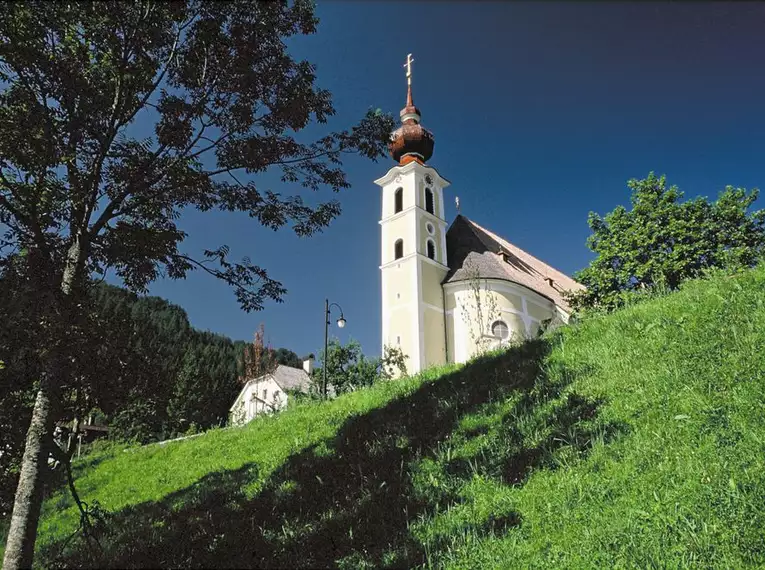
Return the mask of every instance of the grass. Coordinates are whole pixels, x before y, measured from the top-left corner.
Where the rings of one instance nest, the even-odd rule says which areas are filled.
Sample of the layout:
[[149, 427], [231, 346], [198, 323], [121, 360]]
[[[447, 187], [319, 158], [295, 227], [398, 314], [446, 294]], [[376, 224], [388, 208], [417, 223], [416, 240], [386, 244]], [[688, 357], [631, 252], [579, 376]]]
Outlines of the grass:
[[191, 440], [95, 455], [77, 465], [77, 485], [85, 501], [97, 501], [111, 513], [100, 549], [68, 538], [77, 526], [76, 512], [63, 490], [45, 502], [36, 561], [42, 566], [149, 567], [231, 567], [646, 568], [735, 568], [765, 566], [765, 292], [765, 267], [731, 277], [721, 276], [689, 283], [679, 292], [641, 303], [459, 367], [447, 367], [343, 396], [327, 404], [305, 404], [238, 429], [219, 430]]

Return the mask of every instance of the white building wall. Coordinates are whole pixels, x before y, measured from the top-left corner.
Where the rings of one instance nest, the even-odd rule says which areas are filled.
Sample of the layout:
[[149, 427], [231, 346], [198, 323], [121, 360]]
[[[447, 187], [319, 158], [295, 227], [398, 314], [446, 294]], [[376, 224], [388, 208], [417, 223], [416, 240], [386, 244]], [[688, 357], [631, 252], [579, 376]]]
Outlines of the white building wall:
[[[412, 162], [403, 166], [392, 167], [385, 176], [374, 182], [381, 187], [381, 269], [382, 350], [386, 344], [400, 347], [407, 357], [407, 368], [410, 373], [418, 373], [426, 364], [426, 344], [433, 342], [444, 344], [443, 326], [439, 330], [438, 338], [429, 338], [425, 325], [423, 290], [423, 277], [420, 264], [421, 259], [427, 259], [426, 243], [426, 220], [434, 225], [433, 239], [437, 245], [437, 259], [445, 261], [445, 245], [444, 240], [446, 221], [437, 215], [443, 216], [443, 189], [449, 185], [433, 168]], [[434, 215], [425, 211], [425, 187], [431, 188], [434, 195]], [[394, 243], [399, 239], [403, 240], [403, 257], [396, 261], [394, 253]], [[395, 192], [402, 188], [402, 211], [395, 212]], [[440, 282], [434, 285], [440, 295]]]
[[232, 408], [232, 424], [242, 425], [247, 423], [259, 415], [272, 413], [286, 407], [288, 400], [288, 396], [270, 376], [262, 380], [250, 382], [242, 392]]
[[[495, 316], [504, 321], [509, 326], [511, 339], [526, 338], [534, 335], [543, 320], [557, 315], [565, 321], [568, 315], [548, 299], [524, 287], [507, 281], [492, 279], [481, 279], [481, 298], [486, 308], [486, 296], [493, 296], [499, 314]], [[478, 335], [478, 328], [484, 329], [480, 333], [490, 338], [491, 333], [489, 320], [494, 320], [485, 315], [483, 324], [478, 325], [474, 309], [474, 293], [467, 281], [445, 284], [444, 289], [446, 295], [454, 297], [454, 308], [446, 312], [454, 317], [448, 321], [453, 325], [454, 350], [450, 357], [453, 362], [464, 363], [477, 354], [479, 349], [473, 342], [470, 328], [473, 327], [473, 334]], [[520, 306], [510, 299], [520, 299]], [[500, 341], [493, 341], [494, 346], [500, 346]], [[467, 308], [468, 315], [467, 319], [463, 308]]]

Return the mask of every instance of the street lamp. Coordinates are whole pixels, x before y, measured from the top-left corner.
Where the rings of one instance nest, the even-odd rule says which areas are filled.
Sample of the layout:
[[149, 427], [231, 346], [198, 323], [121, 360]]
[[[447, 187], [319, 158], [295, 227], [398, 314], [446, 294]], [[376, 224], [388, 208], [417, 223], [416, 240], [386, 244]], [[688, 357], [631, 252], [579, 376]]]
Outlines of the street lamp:
[[330, 324], [330, 307], [335, 306], [340, 312], [340, 317], [337, 321], [337, 326], [340, 328], [344, 328], [346, 321], [344, 318], [342, 309], [337, 303], [329, 303], [328, 299], [325, 299], [325, 343], [324, 360], [322, 368], [323, 368], [323, 396], [325, 400], [327, 397], [327, 375], [328, 353], [328, 328]]

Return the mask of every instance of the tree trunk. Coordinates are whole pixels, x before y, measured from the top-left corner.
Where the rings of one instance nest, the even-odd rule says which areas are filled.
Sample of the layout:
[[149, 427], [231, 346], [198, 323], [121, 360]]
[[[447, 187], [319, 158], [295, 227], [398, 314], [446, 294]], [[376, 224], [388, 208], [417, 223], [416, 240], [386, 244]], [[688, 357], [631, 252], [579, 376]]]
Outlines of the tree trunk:
[[43, 287], [47, 287], [52, 296], [49, 315], [55, 322], [53, 348], [49, 352], [36, 398], [25, 446], [3, 562], [3, 570], [13, 570], [32, 567], [39, 517], [41, 509], [48, 456], [47, 437], [52, 434], [55, 419], [53, 410], [57, 403], [58, 389], [62, 382], [64, 348], [68, 332], [74, 324], [76, 302], [72, 299], [81, 291], [79, 285], [83, 274], [86, 243], [81, 235], [76, 237], [68, 250], [60, 283], [56, 285], [44, 263], [37, 265], [35, 258], [30, 258], [31, 264], [28, 269], [33, 280], [42, 278]]
[[15, 497], [10, 527], [7, 539], [3, 563], [3, 570], [13, 570], [21, 568], [31, 568], [38, 523], [43, 495], [44, 476], [47, 469], [48, 451], [45, 444], [46, 435], [52, 431], [53, 419], [49, 389], [44, 381], [37, 393], [31, 421], [26, 439], [19, 480]]

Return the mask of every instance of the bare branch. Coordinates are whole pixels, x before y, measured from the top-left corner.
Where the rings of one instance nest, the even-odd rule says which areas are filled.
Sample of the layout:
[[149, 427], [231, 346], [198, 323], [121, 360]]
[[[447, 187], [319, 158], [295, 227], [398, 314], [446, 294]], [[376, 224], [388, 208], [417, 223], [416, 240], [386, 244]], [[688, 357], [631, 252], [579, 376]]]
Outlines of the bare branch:
[[[192, 159], [197, 157], [215, 148], [222, 142], [233, 134], [233, 132], [230, 132], [223, 135], [214, 141], [205, 137], [205, 139], [212, 143], [208, 146], [188, 156], [188, 158]], [[196, 139], [194, 144], [200, 140]]]
[[209, 274], [224, 281], [238, 290], [246, 292], [247, 291], [247, 287], [237, 281], [226, 275], [221, 271], [209, 267], [205, 264], [211, 262], [211, 260], [199, 261], [183, 254], [177, 254], [175, 257], [183, 260], [203, 270]]
[[[336, 153], [353, 154], [353, 151], [338, 149], [330, 149], [332, 150], [325, 151], [310, 155], [304, 156], [299, 158], [281, 161], [270, 161], [268, 166], [277, 165], [288, 165], [306, 162], [312, 160]], [[216, 170], [206, 171], [203, 173], [210, 176], [212, 176], [223, 173], [229, 173], [233, 170], [239, 170], [246, 167], [237, 167], [235, 168], [225, 167]]]

